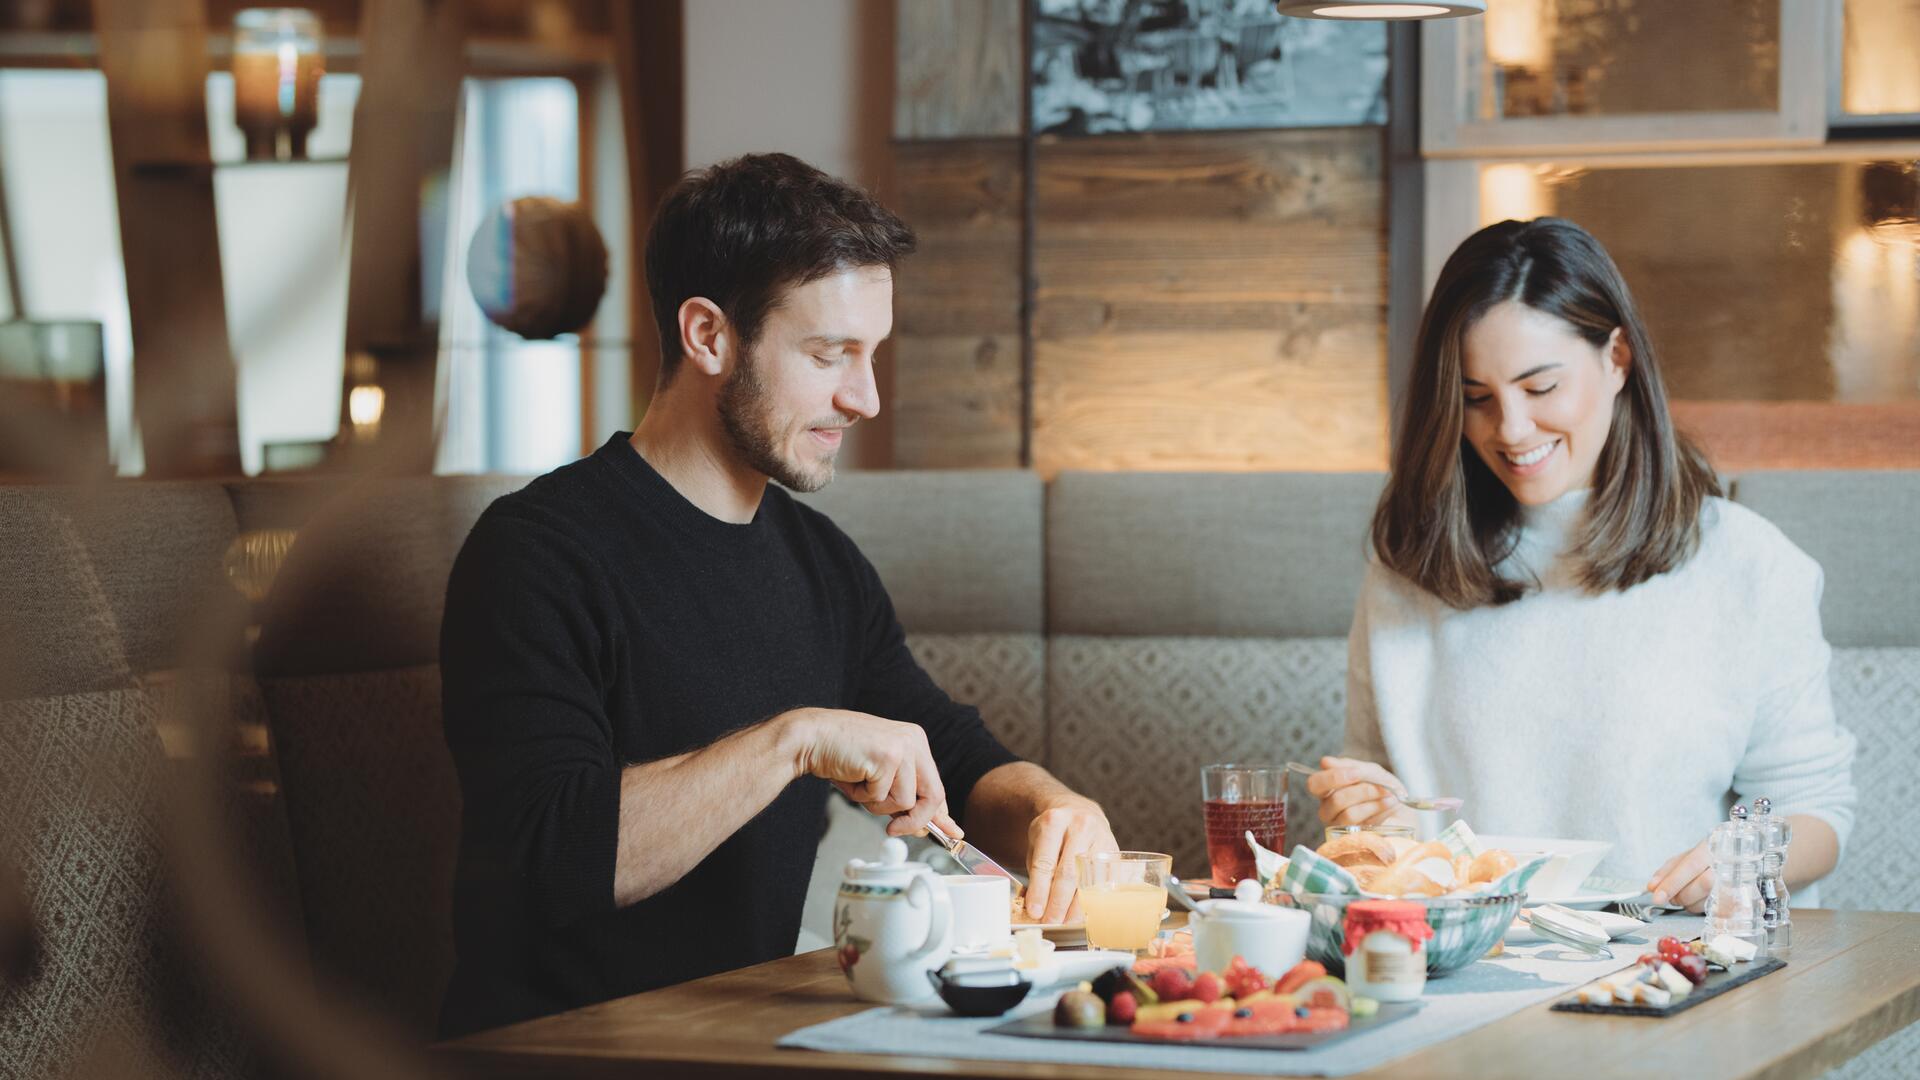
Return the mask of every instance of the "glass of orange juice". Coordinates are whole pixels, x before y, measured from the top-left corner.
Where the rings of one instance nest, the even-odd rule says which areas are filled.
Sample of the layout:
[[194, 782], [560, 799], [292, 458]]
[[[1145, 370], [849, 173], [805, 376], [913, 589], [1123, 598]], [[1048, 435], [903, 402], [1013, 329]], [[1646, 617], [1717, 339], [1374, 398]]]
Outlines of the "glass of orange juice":
[[1142, 956], [1158, 931], [1167, 902], [1167, 881], [1171, 872], [1171, 857], [1166, 854], [1134, 851], [1085, 852], [1076, 856], [1080, 901], [1085, 917], [1088, 943], [1092, 948], [1126, 950]]

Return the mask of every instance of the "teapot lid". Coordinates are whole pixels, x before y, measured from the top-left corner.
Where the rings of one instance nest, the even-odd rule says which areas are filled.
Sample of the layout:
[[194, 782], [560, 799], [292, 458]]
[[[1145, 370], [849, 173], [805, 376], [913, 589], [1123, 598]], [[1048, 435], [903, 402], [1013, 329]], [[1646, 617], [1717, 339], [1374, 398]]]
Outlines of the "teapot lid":
[[898, 837], [888, 837], [882, 844], [879, 860], [871, 861], [855, 857], [848, 861], [846, 868], [846, 878], [856, 880], [883, 880], [930, 870], [926, 864], [907, 860], [908, 849], [905, 841]]

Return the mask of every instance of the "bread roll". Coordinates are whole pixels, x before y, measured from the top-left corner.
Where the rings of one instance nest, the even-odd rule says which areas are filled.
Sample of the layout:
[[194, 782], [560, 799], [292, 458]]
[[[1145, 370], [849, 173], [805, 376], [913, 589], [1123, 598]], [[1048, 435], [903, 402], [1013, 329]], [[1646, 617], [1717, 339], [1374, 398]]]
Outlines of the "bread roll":
[[1412, 896], [1437, 897], [1451, 890], [1454, 885], [1451, 861], [1446, 859], [1430, 858], [1401, 863], [1380, 872], [1373, 880], [1373, 891], [1389, 895], [1403, 897]]
[[1464, 880], [1471, 882], [1492, 882], [1513, 870], [1518, 865], [1516, 860], [1508, 851], [1496, 849], [1484, 852], [1473, 860]]
[[1317, 853], [1322, 857], [1350, 870], [1361, 867], [1384, 867], [1395, 861], [1392, 845], [1383, 837], [1369, 832], [1355, 832], [1334, 839], [1322, 844]]

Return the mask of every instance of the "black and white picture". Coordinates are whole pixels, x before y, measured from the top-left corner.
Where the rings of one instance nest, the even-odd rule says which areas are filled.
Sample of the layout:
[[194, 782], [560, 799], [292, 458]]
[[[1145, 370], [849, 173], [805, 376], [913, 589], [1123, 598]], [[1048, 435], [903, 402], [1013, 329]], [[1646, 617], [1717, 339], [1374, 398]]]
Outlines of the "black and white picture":
[[1381, 22], [1287, 18], [1277, 14], [1272, 0], [1038, 0], [1032, 25], [1033, 127], [1036, 132], [1066, 134], [1382, 124], [1386, 119], [1386, 30]]

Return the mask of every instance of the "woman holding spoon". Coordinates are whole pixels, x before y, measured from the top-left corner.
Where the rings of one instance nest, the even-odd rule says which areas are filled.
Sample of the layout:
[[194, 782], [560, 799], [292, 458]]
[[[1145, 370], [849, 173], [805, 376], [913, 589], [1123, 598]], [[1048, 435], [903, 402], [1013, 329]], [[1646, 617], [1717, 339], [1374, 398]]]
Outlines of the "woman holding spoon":
[[1325, 824], [1418, 822], [1405, 803], [1409, 789], [1464, 797], [1474, 827], [1486, 832], [1614, 841], [1601, 873], [1645, 880], [1655, 902], [1700, 908], [1713, 882], [1703, 840], [1732, 800], [1770, 795], [1796, 829], [1786, 874], [1799, 903], [1817, 903], [1803, 888], [1833, 869], [1853, 820], [1852, 736], [1834, 722], [1819, 615], [1821, 569], [1763, 518], [1726, 499], [1705, 457], [1674, 429], [1655, 353], [1622, 275], [1597, 240], [1571, 221], [1544, 218], [1489, 226], [1465, 241], [1447, 261], [1422, 320], [1391, 472], [1371, 527], [1371, 553], [1349, 640], [1347, 747], [1308, 779]]

